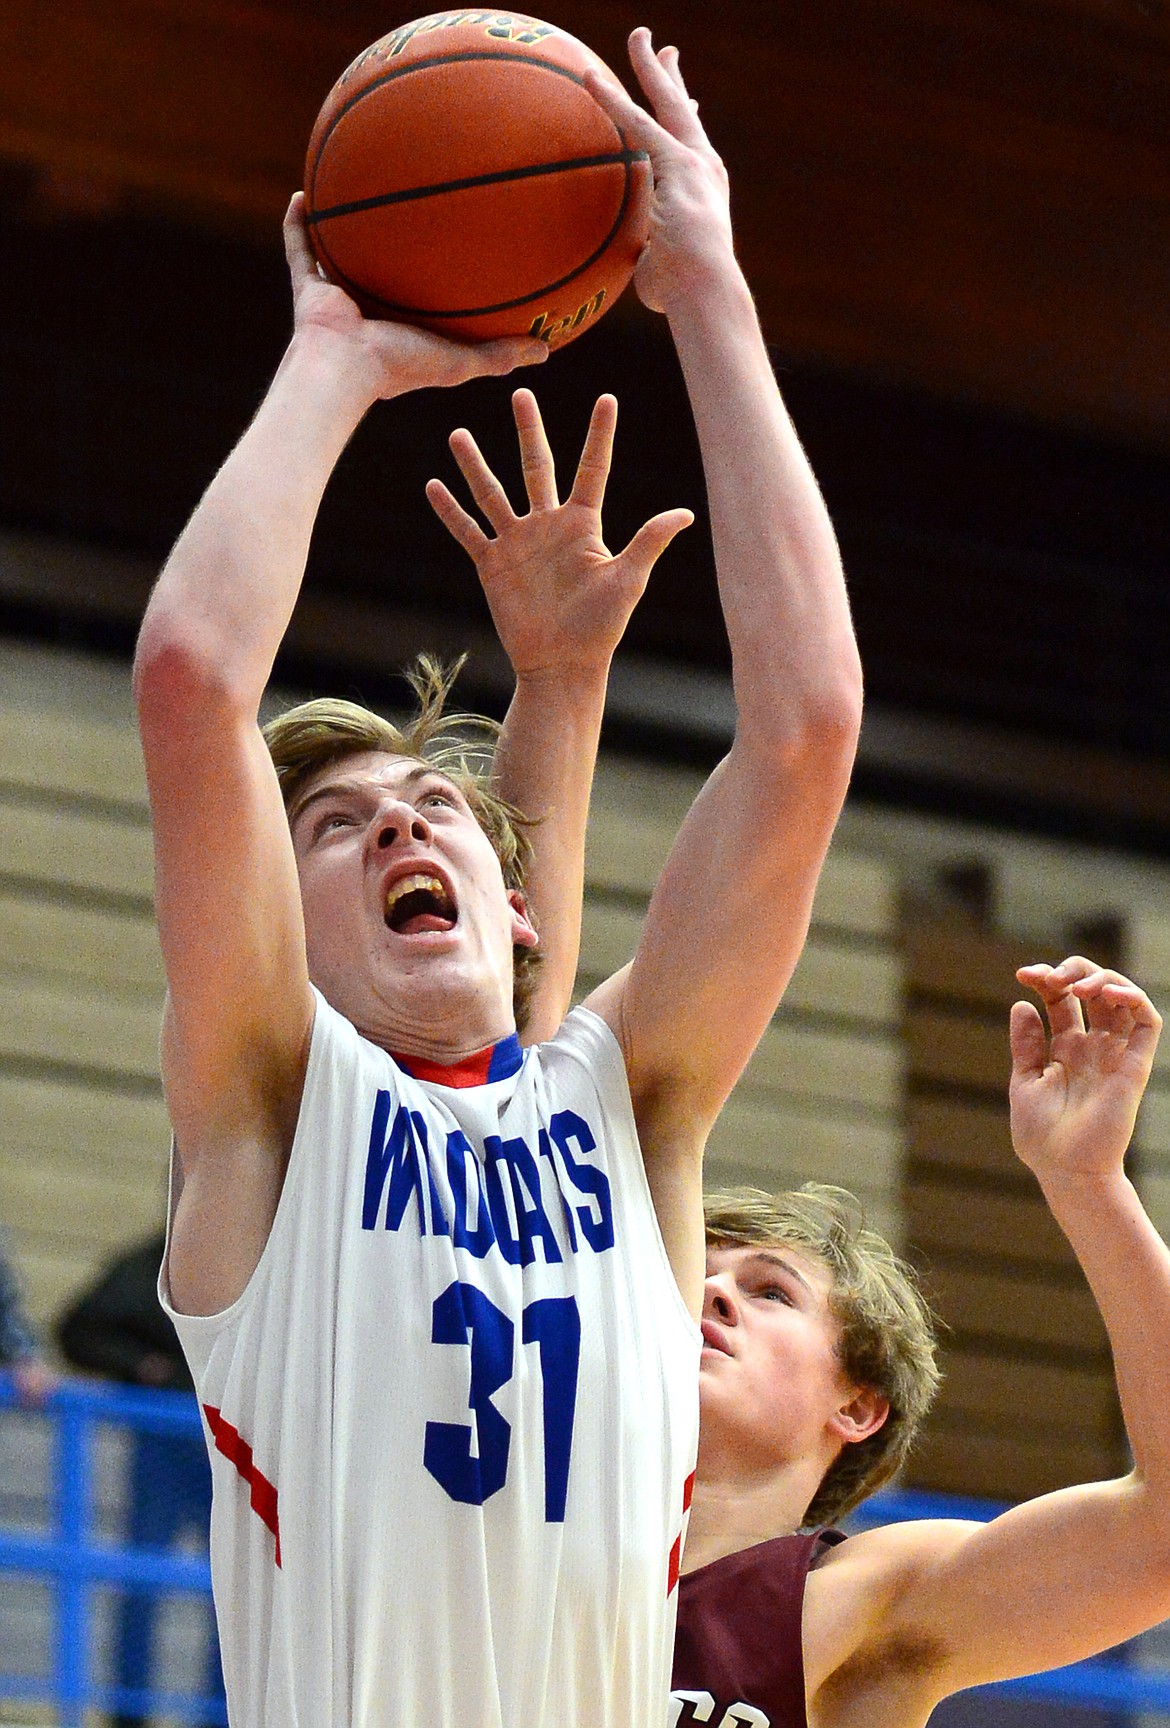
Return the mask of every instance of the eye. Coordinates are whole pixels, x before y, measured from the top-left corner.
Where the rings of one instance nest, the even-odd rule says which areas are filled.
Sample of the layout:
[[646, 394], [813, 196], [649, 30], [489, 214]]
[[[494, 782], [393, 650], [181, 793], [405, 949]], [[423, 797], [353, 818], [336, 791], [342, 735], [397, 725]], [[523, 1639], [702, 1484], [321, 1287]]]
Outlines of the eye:
[[456, 805], [456, 801], [452, 793], [439, 789], [434, 789], [424, 794], [420, 802], [422, 808], [435, 806], [453, 809]]
[[760, 1287], [756, 1293], [763, 1299], [787, 1305], [792, 1305], [792, 1299], [790, 1293], [784, 1286], [777, 1284], [769, 1284]]
[[313, 830], [313, 839], [320, 839], [332, 832], [349, 827], [353, 825], [353, 817], [345, 812], [336, 811], [325, 813], [319, 820]]

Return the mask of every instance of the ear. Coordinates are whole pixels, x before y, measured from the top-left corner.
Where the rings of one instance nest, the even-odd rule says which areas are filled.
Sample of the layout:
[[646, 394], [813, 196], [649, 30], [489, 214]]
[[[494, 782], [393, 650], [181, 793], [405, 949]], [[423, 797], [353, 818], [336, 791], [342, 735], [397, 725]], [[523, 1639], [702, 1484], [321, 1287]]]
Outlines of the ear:
[[539, 936], [529, 916], [523, 894], [518, 890], [512, 889], [507, 891], [507, 898], [512, 911], [512, 944], [519, 947], [534, 948], [539, 945]]
[[843, 1444], [859, 1443], [883, 1427], [889, 1415], [889, 1402], [884, 1396], [868, 1387], [852, 1390], [847, 1401], [841, 1405], [830, 1420], [829, 1428]]

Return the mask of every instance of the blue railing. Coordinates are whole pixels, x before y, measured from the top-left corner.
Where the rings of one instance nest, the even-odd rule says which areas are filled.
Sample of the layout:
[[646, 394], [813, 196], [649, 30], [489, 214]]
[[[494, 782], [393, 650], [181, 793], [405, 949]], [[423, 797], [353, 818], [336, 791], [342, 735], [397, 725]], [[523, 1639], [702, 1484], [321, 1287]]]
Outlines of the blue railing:
[[[87, 1706], [130, 1715], [164, 1714], [202, 1725], [227, 1721], [220, 1703], [201, 1695], [135, 1691], [100, 1682], [91, 1674], [93, 1592], [104, 1587], [210, 1595], [210, 1570], [206, 1559], [126, 1547], [98, 1536], [95, 1530], [94, 1473], [96, 1431], [109, 1423], [136, 1431], [189, 1438], [202, 1432], [195, 1401], [188, 1396], [64, 1382], [42, 1407], [53, 1437], [49, 1525], [42, 1532], [0, 1527], [0, 1573], [43, 1579], [51, 1590], [53, 1628], [50, 1669], [46, 1677], [0, 1673], [0, 1696], [12, 1702], [50, 1704], [57, 1710], [61, 1728], [81, 1728]], [[1142, 1669], [1114, 1655], [984, 1689], [987, 1698], [999, 1694], [1121, 1711], [1170, 1714], [1170, 1675]], [[902, 1519], [941, 1518], [987, 1519], [1001, 1509], [993, 1503], [908, 1491], [888, 1491], [878, 1495], [848, 1521], [857, 1530]], [[9, 1377], [0, 1372], [0, 1411], [17, 1404]]]
[[[38, 1531], [0, 1527], [0, 1575], [16, 1573], [48, 1583], [52, 1604], [52, 1634], [48, 1675], [0, 1673], [0, 1696], [11, 1702], [51, 1704], [57, 1710], [61, 1728], [82, 1728], [86, 1706], [131, 1716], [158, 1713], [199, 1724], [227, 1723], [221, 1702], [204, 1696], [142, 1691], [99, 1682], [91, 1672], [93, 1593], [103, 1587], [210, 1595], [210, 1566], [205, 1558], [126, 1547], [99, 1537], [95, 1529], [94, 1470], [98, 1429], [111, 1424], [138, 1432], [201, 1439], [201, 1421], [191, 1395], [64, 1382], [41, 1407], [51, 1432], [51, 1474], [48, 1528]], [[0, 1410], [14, 1408], [17, 1402], [10, 1377], [0, 1372]]]

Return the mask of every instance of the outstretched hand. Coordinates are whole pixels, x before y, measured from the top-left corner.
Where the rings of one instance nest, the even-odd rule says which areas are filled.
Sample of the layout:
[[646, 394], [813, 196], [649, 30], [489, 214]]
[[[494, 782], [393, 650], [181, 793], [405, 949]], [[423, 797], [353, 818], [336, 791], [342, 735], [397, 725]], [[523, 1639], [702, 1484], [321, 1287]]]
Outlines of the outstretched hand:
[[1013, 1067], [1010, 1089], [1012, 1137], [1017, 1154], [1042, 1180], [1047, 1175], [1100, 1176], [1119, 1171], [1134, 1128], [1138, 1107], [1150, 1074], [1162, 1021], [1145, 992], [1116, 971], [1100, 968], [1081, 956], [1069, 957], [1057, 967], [1034, 965], [1021, 968], [1016, 977], [1042, 998], [1048, 1022], [1047, 1032], [1036, 1006], [1020, 1001], [1012, 1008], [1010, 1032]]
[[611, 461], [618, 403], [606, 394], [596, 402], [572, 488], [564, 502], [559, 501], [554, 462], [534, 395], [523, 388], [512, 397], [529, 509], [518, 516], [468, 430], [452, 432], [450, 446], [472, 495], [495, 537], [489, 536], [437, 478], [427, 484], [427, 497], [443, 523], [475, 563], [498, 634], [518, 678], [607, 666], [656, 561], [675, 535], [694, 520], [690, 510], [676, 509], [655, 516], [641, 528], [621, 553], [611, 555], [602, 540], [601, 512]]
[[691, 292], [705, 269], [722, 264], [733, 254], [728, 179], [723, 163], [709, 141], [681, 75], [678, 51], [673, 45], [654, 50], [649, 30], [641, 27], [632, 33], [629, 44], [630, 60], [652, 112], [640, 108], [618, 83], [591, 69], [584, 74], [585, 86], [634, 147], [647, 151], [655, 181], [649, 237], [633, 278], [638, 294], [651, 309], [669, 313], [679, 298]]
[[321, 276], [306, 233], [303, 194], [299, 192], [291, 199], [282, 228], [293, 293], [295, 329], [300, 333], [316, 329], [351, 343], [364, 368], [372, 397], [391, 397], [424, 387], [456, 385], [474, 377], [506, 374], [518, 366], [543, 362], [548, 356], [547, 344], [528, 338], [506, 338], [474, 344], [460, 343], [410, 325], [365, 318], [350, 295]]

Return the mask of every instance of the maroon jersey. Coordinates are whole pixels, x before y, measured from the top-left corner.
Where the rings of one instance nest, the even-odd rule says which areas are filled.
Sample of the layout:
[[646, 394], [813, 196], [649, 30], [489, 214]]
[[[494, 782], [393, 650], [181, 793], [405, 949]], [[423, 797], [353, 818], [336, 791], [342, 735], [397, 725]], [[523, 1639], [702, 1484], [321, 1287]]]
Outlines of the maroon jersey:
[[680, 1578], [670, 1716], [671, 1728], [700, 1724], [713, 1728], [806, 1728], [805, 1693], [802, 1645], [802, 1607], [807, 1573], [828, 1547], [845, 1538], [838, 1531], [780, 1537], [723, 1557]]

